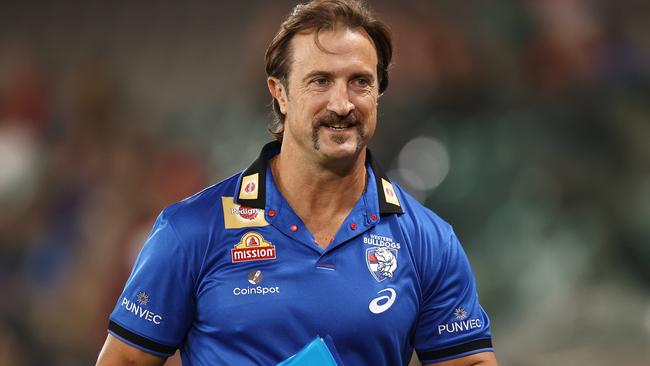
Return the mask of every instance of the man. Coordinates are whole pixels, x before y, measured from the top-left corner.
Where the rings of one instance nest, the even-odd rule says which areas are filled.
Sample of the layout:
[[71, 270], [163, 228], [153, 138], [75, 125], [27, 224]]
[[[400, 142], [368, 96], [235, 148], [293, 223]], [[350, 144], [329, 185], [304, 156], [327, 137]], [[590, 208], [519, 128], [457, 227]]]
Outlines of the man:
[[297, 6], [278, 32], [266, 53], [268, 84], [277, 118], [270, 128], [278, 141], [265, 146], [259, 158], [247, 170], [164, 210], [158, 218], [110, 319], [108, 338], [97, 364], [159, 365], [179, 347], [185, 365], [274, 365], [294, 354], [318, 335], [331, 337], [344, 365], [407, 365], [414, 348], [423, 364], [452, 366], [495, 365], [488, 319], [478, 301], [474, 280], [464, 252], [450, 226], [395, 185], [378, 168], [365, 148], [376, 128], [378, 96], [386, 89], [392, 48], [388, 29], [355, 0], [325, 0]]

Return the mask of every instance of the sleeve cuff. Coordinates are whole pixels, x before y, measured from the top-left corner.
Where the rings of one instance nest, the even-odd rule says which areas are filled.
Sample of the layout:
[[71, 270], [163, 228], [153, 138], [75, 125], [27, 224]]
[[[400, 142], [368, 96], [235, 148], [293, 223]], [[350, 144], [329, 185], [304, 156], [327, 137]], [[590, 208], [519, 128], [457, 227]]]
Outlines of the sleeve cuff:
[[417, 351], [418, 358], [423, 363], [438, 362], [461, 357], [481, 352], [493, 351], [493, 347], [491, 338], [486, 338], [473, 341], [447, 348], [431, 351]]
[[175, 353], [177, 347], [167, 345], [156, 342], [135, 333], [125, 328], [111, 320], [109, 321], [108, 330], [109, 332], [127, 343], [154, 355], [165, 357], [169, 357]]

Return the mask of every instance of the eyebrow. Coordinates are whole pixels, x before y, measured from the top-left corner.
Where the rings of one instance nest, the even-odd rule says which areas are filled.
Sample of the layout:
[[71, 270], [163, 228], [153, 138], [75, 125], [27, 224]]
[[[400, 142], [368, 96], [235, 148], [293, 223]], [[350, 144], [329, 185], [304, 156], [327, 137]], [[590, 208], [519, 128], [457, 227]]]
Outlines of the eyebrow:
[[[307, 81], [315, 77], [320, 76], [328, 77], [330, 78], [334, 76], [334, 74], [330, 72], [326, 71], [319, 70], [315, 70], [310, 72], [304, 77], [303, 76], [302, 82]], [[360, 77], [364, 77], [369, 79], [374, 82], [375, 79], [372, 73], [364, 72], [359, 72], [352, 74], [352, 75], [351, 79], [355, 79]]]
[[304, 77], [303, 76], [302, 82], [307, 81], [317, 76], [333, 77], [332, 76], [334, 75], [330, 72], [318, 70], [315, 70], [310, 72]]
[[373, 74], [372, 73], [362, 72], [357, 72], [359, 73], [355, 73], [352, 75], [352, 79], [357, 79], [355, 78], [363, 77], [367, 78], [371, 81], [374, 82], [375, 79]]

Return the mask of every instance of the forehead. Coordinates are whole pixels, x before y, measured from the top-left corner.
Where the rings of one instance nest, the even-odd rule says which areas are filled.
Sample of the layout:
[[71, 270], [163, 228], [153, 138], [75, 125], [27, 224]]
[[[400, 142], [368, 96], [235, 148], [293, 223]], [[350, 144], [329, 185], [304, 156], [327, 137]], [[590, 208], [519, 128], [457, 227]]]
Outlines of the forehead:
[[292, 63], [290, 78], [294, 75], [299, 77], [313, 71], [326, 71], [334, 74], [343, 73], [369, 73], [376, 76], [377, 56], [376, 50], [368, 34], [362, 28], [352, 29], [345, 27], [337, 27], [332, 30], [323, 30], [318, 33], [317, 45], [314, 31], [296, 34], [291, 40], [292, 56]]

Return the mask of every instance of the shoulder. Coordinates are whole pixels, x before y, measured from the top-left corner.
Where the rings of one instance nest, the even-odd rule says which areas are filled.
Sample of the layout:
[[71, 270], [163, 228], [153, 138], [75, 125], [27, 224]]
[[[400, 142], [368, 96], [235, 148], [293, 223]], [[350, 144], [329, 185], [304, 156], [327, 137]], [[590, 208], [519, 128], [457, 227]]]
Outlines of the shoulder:
[[405, 233], [413, 239], [417, 239], [412, 242], [428, 245], [439, 246], [448, 244], [452, 236], [454, 235], [452, 226], [429, 208], [425, 206], [407, 192], [397, 184], [393, 184], [400, 198], [400, 203], [404, 213], [397, 215], [397, 220]]
[[216, 230], [223, 228], [223, 199], [233, 197], [241, 172], [211, 186], [163, 209], [158, 218], [157, 225], [164, 223], [170, 227], [178, 237], [179, 240], [188, 244], [192, 242], [204, 242], [206, 237], [214, 234]]

